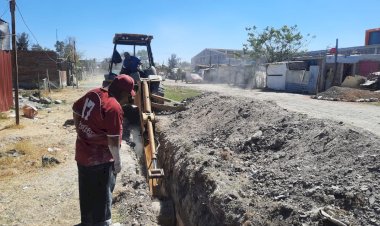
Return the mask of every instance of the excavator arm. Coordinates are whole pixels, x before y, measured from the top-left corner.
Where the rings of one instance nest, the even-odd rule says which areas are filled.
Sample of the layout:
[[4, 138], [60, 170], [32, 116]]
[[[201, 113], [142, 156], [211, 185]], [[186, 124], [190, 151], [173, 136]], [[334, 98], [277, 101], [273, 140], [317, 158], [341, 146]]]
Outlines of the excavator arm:
[[[155, 115], [153, 109], [158, 110], [176, 111], [181, 110], [185, 107], [182, 104], [163, 97], [158, 96], [150, 93], [150, 89], [149, 86], [152, 81], [148, 79], [142, 79], [138, 83], [138, 89], [135, 96], [134, 103], [138, 106], [140, 118], [141, 135], [142, 139], [143, 149], [146, 171], [146, 176], [152, 196], [156, 197], [159, 196], [159, 192], [161, 181], [164, 176], [164, 172], [162, 168], [160, 168], [158, 164], [157, 153], [159, 145], [155, 137], [154, 125], [155, 121]], [[164, 102], [176, 103], [174, 105], [165, 105]], [[152, 102], [153, 99], [156, 102]]]

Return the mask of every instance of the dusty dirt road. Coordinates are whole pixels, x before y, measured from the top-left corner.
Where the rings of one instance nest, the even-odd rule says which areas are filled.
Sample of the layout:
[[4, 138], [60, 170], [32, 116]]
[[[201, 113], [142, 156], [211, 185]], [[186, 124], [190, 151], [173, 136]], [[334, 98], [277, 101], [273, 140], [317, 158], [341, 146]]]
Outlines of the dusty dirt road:
[[272, 101], [283, 108], [293, 111], [306, 114], [312, 117], [323, 119], [331, 119], [338, 122], [342, 121], [343, 122], [358, 127], [362, 128], [380, 136], [380, 107], [363, 103], [362, 103], [327, 101], [313, 99], [308, 95], [297, 94], [277, 92], [266, 92], [258, 90], [243, 89], [225, 84], [194, 84], [178, 82], [177, 83], [172, 80], [166, 80], [165, 84], [170, 86], [184, 86], [204, 91], [222, 93], [220, 94], [231, 96], [247, 97], [265, 101]]

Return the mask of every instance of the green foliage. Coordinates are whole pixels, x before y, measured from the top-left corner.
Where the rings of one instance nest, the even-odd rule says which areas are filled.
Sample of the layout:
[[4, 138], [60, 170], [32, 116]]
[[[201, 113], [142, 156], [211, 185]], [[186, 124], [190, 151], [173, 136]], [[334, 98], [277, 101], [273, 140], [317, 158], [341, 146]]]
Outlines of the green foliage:
[[316, 38], [308, 34], [304, 37], [298, 30], [297, 25], [289, 27], [285, 25], [278, 29], [269, 26], [264, 29], [261, 33], [257, 31], [257, 26], [246, 28], [248, 32], [248, 37], [247, 44], [244, 44], [244, 51], [250, 53], [253, 58], [257, 59], [263, 59], [264, 61], [269, 63], [290, 60], [295, 56], [305, 51], [304, 47], [305, 48], [308, 42], [307, 38]]
[[27, 33], [23, 32], [23, 33], [17, 35], [16, 42], [17, 46], [17, 50], [22, 50], [27, 51], [29, 47], [29, 35]]
[[75, 58], [74, 47], [74, 41], [70, 39], [68, 39], [65, 44], [64, 49], [63, 57], [67, 59], [68, 61], [73, 62], [74, 62]]
[[63, 57], [64, 55], [65, 43], [62, 41], [56, 41], [55, 45], [54, 46], [56, 50], [57, 54], [58, 52], [59, 57]]
[[180, 67], [183, 69], [190, 68], [191, 67], [191, 63], [190, 63], [186, 61], [183, 61], [179, 63]]
[[201, 92], [193, 89], [185, 88], [174, 86], [166, 86], [165, 89], [165, 97], [180, 102], [188, 98], [198, 96], [202, 93]]
[[[68, 37], [64, 43], [62, 57], [66, 59], [70, 62], [77, 62], [77, 66], [80, 66], [80, 59], [82, 54], [77, 51], [75, 45], [76, 40], [75, 39], [74, 37]], [[58, 44], [61, 45], [61, 43]], [[60, 45], [59, 47], [61, 47]]]
[[38, 44], [33, 44], [31, 48], [31, 51], [40, 51], [45, 50]]
[[170, 69], [164, 64], [160, 65], [162, 64], [157, 63], [155, 64], [156, 66], [156, 70], [157, 68], [158, 72], [162, 72], [166, 74], [170, 72]]
[[136, 57], [138, 57], [142, 63], [143, 64], [146, 66], [150, 65], [149, 64], [148, 54], [147, 50], [141, 49], [143, 50], [138, 50], [136, 54]]
[[180, 57], [179, 59], [176, 54], [171, 54], [171, 56], [168, 60], [168, 65], [169, 69], [172, 69], [177, 67], [180, 61]]

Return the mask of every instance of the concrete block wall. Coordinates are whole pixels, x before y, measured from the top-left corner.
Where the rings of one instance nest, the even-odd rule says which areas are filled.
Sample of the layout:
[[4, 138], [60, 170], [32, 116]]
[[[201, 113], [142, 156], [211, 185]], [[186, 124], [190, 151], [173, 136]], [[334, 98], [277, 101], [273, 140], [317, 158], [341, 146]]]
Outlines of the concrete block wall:
[[60, 82], [60, 78], [58, 69], [57, 64], [57, 54], [53, 51], [18, 51], [18, 61], [19, 83], [19, 88], [37, 88], [38, 80], [38, 76], [41, 84], [43, 78], [47, 78], [47, 70], [49, 74], [49, 78], [50, 82], [55, 83], [59, 88]]

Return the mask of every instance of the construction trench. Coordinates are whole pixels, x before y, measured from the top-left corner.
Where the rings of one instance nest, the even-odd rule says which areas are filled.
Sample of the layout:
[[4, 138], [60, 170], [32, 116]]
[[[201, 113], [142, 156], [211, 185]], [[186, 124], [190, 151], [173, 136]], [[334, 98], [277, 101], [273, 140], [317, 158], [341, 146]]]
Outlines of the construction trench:
[[176, 219], [168, 220], [164, 223], [157, 221], [158, 225], [326, 225], [380, 225], [380, 195], [379, 191], [380, 167], [380, 142], [376, 135], [358, 128], [339, 122], [311, 118], [304, 114], [290, 112], [271, 102], [264, 102], [247, 98], [224, 96], [213, 93], [208, 93], [187, 102], [187, 110], [171, 114], [159, 115], [156, 125], [156, 134], [159, 140], [158, 160], [165, 173], [165, 178], [162, 187], [163, 193], [173, 202]]

